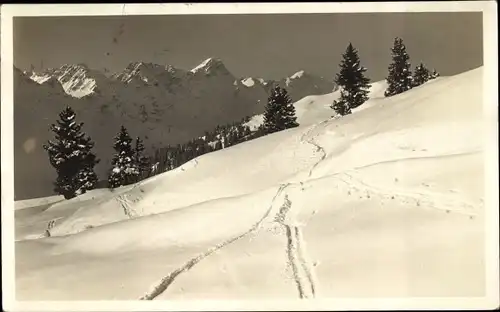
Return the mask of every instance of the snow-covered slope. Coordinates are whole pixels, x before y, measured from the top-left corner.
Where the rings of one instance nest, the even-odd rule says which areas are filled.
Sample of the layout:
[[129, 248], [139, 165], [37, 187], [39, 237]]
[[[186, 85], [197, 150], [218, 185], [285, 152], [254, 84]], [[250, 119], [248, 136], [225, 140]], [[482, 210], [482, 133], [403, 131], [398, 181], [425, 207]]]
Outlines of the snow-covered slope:
[[[378, 83], [373, 86], [374, 95], [365, 108], [340, 119], [332, 119], [328, 107], [336, 93], [307, 98], [295, 103], [302, 126], [266, 136], [199, 157], [174, 170], [114, 191], [96, 190], [72, 200], [53, 203], [41, 212], [25, 213], [16, 219], [16, 295], [18, 300], [179, 299], [232, 299], [370, 297], [444, 297], [485, 295], [484, 251], [483, 186], [482, 129], [482, 67], [456, 76], [443, 78], [390, 98], [376, 97]], [[51, 238], [37, 238], [51, 219], [56, 219]]]
[[[340, 97], [340, 89], [332, 92], [321, 95], [309, 95], [295, 102], [294, 105], [298, 122], [303, 126], [311, 125], [329, 116], [334, 116], [335, 114], [331, 107], [332, 103]], [[381, 98], [385, 98], [384, 94], [387, 84], [385, 80], [371, 83], [369, 95], [370, 100], [354, 110], [356, 112], [360, 111], [377, 104]], [[264, 121], [264, 117], [262, 113], [251, 117], [249, 121], [243, 124], [253, 130], [257, 129]], [[303, 74], [303, 72], [299, 72], [298, 74]]]
[[17, 210], [39, 206], [48, 205], [55, 203], [55, 202], [64, 200], [64, 197], [60, 195], [54, 195], [54, 196], [38, 198], [24, 200], [20, 200], [15, 202], [15, 210]]

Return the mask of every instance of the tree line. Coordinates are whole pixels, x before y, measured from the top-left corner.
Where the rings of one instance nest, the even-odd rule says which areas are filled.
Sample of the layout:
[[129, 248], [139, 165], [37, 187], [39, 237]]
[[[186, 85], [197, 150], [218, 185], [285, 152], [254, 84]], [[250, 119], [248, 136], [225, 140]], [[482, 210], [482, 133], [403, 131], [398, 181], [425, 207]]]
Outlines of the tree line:
[[203, 136], [190, 140], [182, 144], [172, 145], [167, 145], [156, 150], [152, 158], [152, 162], [155, 167], [152, 174], [168, 171], [174, 169], [195, 158], [204, 154], [223, 149], [254, 138], [254, 134], [245, 123], [249, 121], [249, 116], [240, 121], [225, 125], [217, 125], [213, 131], [206, 131]]
[[294, 127], [299, 125], [296, 120], [294, 103], [285, 89], [277, 85], [273, 87], [266, 106], [264, 114], [264, 123], [252, 131], [246, 123], [251, 119], [248, 116], [239, 121], [234, 123], [216, 127], [213, 131], [206, 131], [204, 136], [191, 140], [183, 144], [178, 144], [174, 146], [169, 145], [156, 150], [153, 160], [154, 168], [152, 174], [162, 173], [174, 169], [195, 158], [204, 154], [223, 149], [264, 135]]
[[[360, 65], [360, 59], [357, 51], [350, 42], [346, 50], [342, 55], [342, 59], [340, 65], [340, 70], [335, 79], [336, 84], [340, 87], [340, 98], [334, 101], [331, 107], [338, 115], [342, 116], [347, 115], [352, 113], [352, 109], [358, 107], [367, 101], [370, 87], [370, 79], [365, 76], [366, 68]], [[410, 59], [405, 46], [401, 38], [395, 37], [392, 49], [391, 47], [392, 62], [388, 68], [388, 76], [385, 78], [388, 85], [384, 93], [385, 97], [393, 96], [407, 91], [415, 87], [419, 86], [432, 79], [439, 77], [439, 73], [434, 69], [432, 73], [425, 66], [422, 62], [417, 65], [412, 75], [411, 68]]]
[[[265, 121], [253, 131], [247, 124], [250, 118], [246, 117], [237, 122], [216, 127], [211, 131], [206, 131], [204, 135], [181, 144], [165, 146], [157, 149], [151, 157], [144, 156], [145, 149], [141, 139], [136, 136], [135, 143], [123, 124], [114, 139], [113, 147], [115, 151], [107, 177], [107, 187], [113, 188], [136, 183], [148, 177], [174, 169], [201, 155], [226, 148], [265, 135], [299, 126], [295, 112], [295, 108], [286, 88], [276, 85], [270, 91], [263, 116]], [[98, 180], [94, 168], [100, 161], [92, 151], [95, 143], [81, 130], [83, 123], [75, 123], [75, 112], [68, 107], [60, 113], [56, 124], [51, 124], [51, 129], [55, 134], [55, 139], [43, 146], [48, 153], [50, 163], [57, 172], [54, 191], [68, 200], [96, 187]], [[331, 108], [340, 116], [351, 114], [353, 109], [367, 102], [370, 86], [370, 79], [365, 76], [366, 68], [361, 66], [358, 52], [350, 42], [339, 63], [340, 70], [333, 80], [340, 88], [340, 97], [332, 103]], [[395, 38], [394, 45], [391, 49], [392, 59], [386, 79], [388, 86], [384, 93], [387, 98], [407, 91], [439, 76], [435, 70], [431, 73], [421, 62], [412, 73], [408, 54], [401, 38]]]

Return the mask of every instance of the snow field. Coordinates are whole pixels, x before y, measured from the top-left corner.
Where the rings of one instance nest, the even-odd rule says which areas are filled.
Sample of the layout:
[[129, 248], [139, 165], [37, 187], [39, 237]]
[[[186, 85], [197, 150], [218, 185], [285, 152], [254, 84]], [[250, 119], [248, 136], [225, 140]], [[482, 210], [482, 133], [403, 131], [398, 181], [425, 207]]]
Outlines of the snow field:
[[41, 213], [28, 214], [16, 222], [38, 224], [60, 215], [51, 237], [16, 242], [18, 297], [28, 299], [141, 299], [145, 300], [168, 299], [328, 298], [335, 297], [484, 296], [484, 225], [482, 151], [481, 137], [482, 67], [453, 77], [445, 77], [390, 98], [382, 98], [383, 88], [377, 83], [372, 88], [372, 99], [365, 103], [366, 107], [340, 119], [332, 119], [329, 107], [336, 93], [307, 97], [295, 103], [300, 127], [273, 134], [199, 157], [174, 170], [113, 192], [96, 190], [74, 200], [56, 203]]

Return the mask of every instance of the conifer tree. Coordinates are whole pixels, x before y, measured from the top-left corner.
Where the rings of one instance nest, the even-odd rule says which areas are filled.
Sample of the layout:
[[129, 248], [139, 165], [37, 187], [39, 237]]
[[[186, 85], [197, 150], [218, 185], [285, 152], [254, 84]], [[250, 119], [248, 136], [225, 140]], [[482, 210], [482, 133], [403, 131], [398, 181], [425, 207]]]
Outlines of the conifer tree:
[[434, 79], [440, 76], [440, 75], [434, 68], [432, 74], [430, 74], [429, 79], [430, 80]]
[[272, 90], [265, 109], [264, 118], [264, 122], [262, 126], [266, 134], [284, 130], [290, 128], [296, 127], [299, 125], [296, 120], [295, 109], [286, 89], [282, 88], [278, 85], [275, 85]]
[[389, 73], [386, 79], [388, 86], [385, 92], [385, 96], [387, 97], [402, 93], [412, 88], [412, 76], [410, 68], [409, 56], [407, 52], [406, 53], [406, 48], [401, 38], [395, 38], [394, 45], [391, 49], [392, 55], [392, 62], [389, 67]]
[[108, 180], [110, 188], [115, 188], [124, 185], [130, 184], [136, 181], [139, 171], [134, 161], [135, 155], [135, 150], [132, 145], [132, 139], [123, 125], [118, 134], [115, 138], [114, 148], [116, 152], [112, 160], [112, 168]]
[[136, 140], [134, 151], [134, 161], [135, 165], [138, 170], [138, 174], [137, 178], [138, 178], [136, 182], [142, 178], [145, 177], [148, 172], [150, 168], [150, 161], [143, 153], [145, 149], [143, 142], [138, 136]]
[[413, 87], [419, 86], [423, 84], [429, 80], [431, 75], [429, 71], [424, 65], [425, 64], [421, 63], [415, 68], [413, 76]]
[[[340, 72], [336, 75], [335, 82], [346, 94], [349, 98], [348, 104], [351, 109], [356, 108], [368, 100], [368, 95], [370, 87], [369, 83], [370, 79], [364, 76], [366, 69], [360, 65], [360, 60], [357, 51], [350, 42], [346, 50], [342, 55], [342, 60], [340, 66]], [[343, 98], [345, 102], [348, 98]]]
[[57, 178], [54, 184], [55, 186], [54, 191], [59, 194], [63, 195], [65, 199], [70, 199], [86, 192], [86, 191], [94, 188], [98, 181], [97, 176], [94, 170], [94, 166], [100, 161], [91, 151], [94, 146], [94, 142], [81, 131], [84, 122], [77, 124], [75, 120], [76, 116], [75, 112], [69, 106], [59, 114], [60, 120], [57, 120], [57, 124], [52, 124], [51, 129], [55, 134], [56, 141], [48, 141], [49, 144], [42, 146], [48, 153], [50, 163], [57, 170]]
[[352, 113], [351, 109], [352, 97], [349, 93], [343, 90], [341, 90], [341, 95], [339, 100], [334, 101], [331, 107], [335, 112], [341, 116], [347, 115]]

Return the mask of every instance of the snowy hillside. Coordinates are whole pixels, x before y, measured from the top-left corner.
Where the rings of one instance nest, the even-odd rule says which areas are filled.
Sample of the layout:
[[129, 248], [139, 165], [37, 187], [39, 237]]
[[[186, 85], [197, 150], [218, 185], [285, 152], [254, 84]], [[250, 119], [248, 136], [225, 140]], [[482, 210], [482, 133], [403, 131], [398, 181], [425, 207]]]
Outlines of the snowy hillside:
[[[483, 79], [483, 67], [451, 77], [443, 77], [399, 95], [383, 98], [383, 82], [372, 85], [370, 100], [352, 114], [338, 119], [331, 118], [332, 110], [328, 108], [337, 93], [307, 97], [295, 103], [300, 127], [272, 134], [196, 158], [176, 169], [115, 191], [95, 190], [69, 201], [50, 199], [16, 211], [16, 300], [263, 299], [366, 297], [477, 297], [485, 295], [484, 254], [483, 159], [481, 106]], [[42, 238], [50, 220], [55, 220], [49, 237]]]
[[[333, 101], [338, 100], [340, 96], [340, 91], [338, 90], [322, 95], [312, 95], [306, 96], [294, 103], [296, 111], [296, 115], [300, 124], [304, 126], [313, 124], [330, 116], [334, 117], [335, 113], [331, 107]], [[384, 92], [387, 86], [386, 80], [381, 81], [372, 83], [371, 86], [369, 95], [370, 101], [355, 109], [354, 112], [363, 110], [379, 102], [377, 100], [384, 98]], [[264, 121], [264, 116], [262, 114], [252, 116], [248, 122], [243, 124], [253, 130], [257, 129]]]

